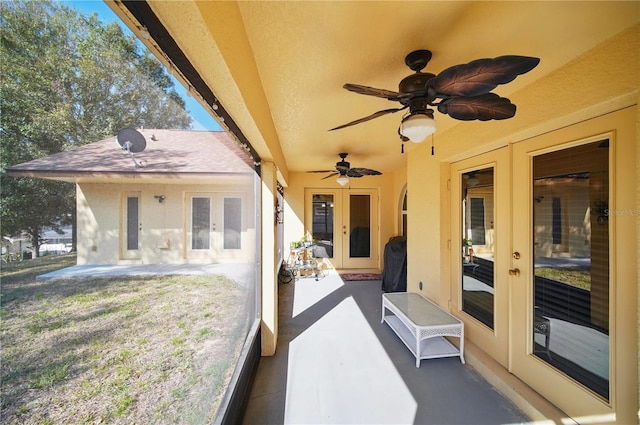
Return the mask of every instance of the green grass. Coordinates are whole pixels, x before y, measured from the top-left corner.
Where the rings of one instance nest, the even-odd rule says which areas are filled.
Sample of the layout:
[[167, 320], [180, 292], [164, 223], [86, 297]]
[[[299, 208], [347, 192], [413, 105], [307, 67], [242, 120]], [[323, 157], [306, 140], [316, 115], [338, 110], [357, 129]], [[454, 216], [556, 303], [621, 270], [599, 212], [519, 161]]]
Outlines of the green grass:
[[67, 378], [69, 366], [74, 362], [71, 358], [68, 361], [46, 365], [34, 373], [31, 379], [31, 388], [36, 389], [49, 389], [61, 382], [66, 378]]
[[76, 259], [72, 256], [59, 256], [13, 263], [0, 271], [2, 282], [0, 336], [0, 374], [3, 424], [159, 423], [204, 423], [211, 419], [221, 399], [224, 387], [232, 371], [246, 333], [248, 321], [244, 312], [246, 289], [225, 277], [174, 276], [135, 278], [98, 278], [35, 280], [36, 275], [72, 265]]
[[535, 268], [535, 275], [559, 281], [566, 284], [583, 289], [590, 290], [591, 288], [591, 280], [590, 269], [586, 268], [568, 268], [564, 269], [545, 267]]

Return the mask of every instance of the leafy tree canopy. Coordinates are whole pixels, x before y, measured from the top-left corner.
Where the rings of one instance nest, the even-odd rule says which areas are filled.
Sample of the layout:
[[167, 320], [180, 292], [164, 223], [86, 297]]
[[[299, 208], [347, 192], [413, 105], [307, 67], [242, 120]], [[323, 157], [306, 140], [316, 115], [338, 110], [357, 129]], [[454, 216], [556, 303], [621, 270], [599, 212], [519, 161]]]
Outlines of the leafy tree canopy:
[[0, 82], [0, 171], [1, 185], [0, 208], [3, 235], [14, 235], [25, 230], [30, 232], [37, 252], [41, 227], [52, 227], [73, 214], [75, 207], [73, 185], [50, 181], [7, 177], [4, 171], [7, 167], [112, 136], [125, 127], [170, 128], [189, 128], [192, 120], [163, 67], [133, 36], [125, 34], [117, 23], [105, 24], [95, 14], [87, 16], [61, 2], [20, 0], [0, 1], [0, 59], [2, 68]]

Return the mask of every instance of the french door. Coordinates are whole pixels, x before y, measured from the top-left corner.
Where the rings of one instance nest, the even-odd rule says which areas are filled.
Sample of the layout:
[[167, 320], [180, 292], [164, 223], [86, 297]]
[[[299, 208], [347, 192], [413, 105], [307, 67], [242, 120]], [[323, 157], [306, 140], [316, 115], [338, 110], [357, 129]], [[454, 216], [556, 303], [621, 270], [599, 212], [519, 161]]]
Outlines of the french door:
[[506, 269], [509, 263], [510, 223], [509, 207], [510, 203], [509, 150], [505, 147], [486, 154], [452, 164], [451, 173], [451, 205], [457, 208], [452, 218], [452, 235], [458, 255], [451, 255], [452, 285], [452, 308], [465, 324], [465, 335], [504, 366], [508, 367], [509, 276], [499, 272]]
[[306, 189], [305, 194], [305, 228], [309, 229], [316, 244], [315, 255], [320, 257], [329, 258], [334, 268], [378, 268], [379, 259], [378, 210], [378, 191], [373, 189]]
[[452, 223], [452, 311], [465, 321], [467, 337], [544, 397], [560, 408], [568, 417], [579, 423], [637, 423], [637, 267], [635, 255], [636, 192], [634, 111], [629, 109], [537, 137], [451, 165], [451, 204], [455, 211]]
[[141, 215], [141, 197], [139, 192], [128, 192], [122, 194], [121, 200], [120, 241], [120, 258], [127, 260], [135, 260], [140, 259], [140, 236], [142, 228]]
[[636, 220], [635, 197], [636, 190], [634, 112], [628, 109], [578, 125], [579, 133], [594, 135], [580, 138], [569, 129], [513, 145], [513, 256], [511, 266], [514, 309], [512, 319], [512, 371], [578, 422], [605, 422], [628, 423], [637, 422], [637, 350], [628, 343], [636, 338], [637, 322], [631, 327], [628, 320], [636, 321], [636, 296], [637, 264], [633, 255]]
[[209, 261], [242, 257], [249, 249], [248, 243], [242, 239], [246, 231], [243, 227], [244, 217], [246, 213], [243, 196], [239, 194], [229, 193], [188, 193], [186, 197], [187, 210], [185, 223], [186, 231], [185, 249], [187, 259], [192, 260], [200, 260]]

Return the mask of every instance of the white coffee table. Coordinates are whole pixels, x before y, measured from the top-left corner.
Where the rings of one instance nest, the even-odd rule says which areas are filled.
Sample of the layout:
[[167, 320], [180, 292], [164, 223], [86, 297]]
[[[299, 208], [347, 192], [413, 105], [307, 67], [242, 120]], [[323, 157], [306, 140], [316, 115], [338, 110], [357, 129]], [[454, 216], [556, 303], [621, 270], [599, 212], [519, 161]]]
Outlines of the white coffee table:
[[[464, 323], [423, 296], [416, 293], [401, 292], [399, 293], [386, 293], [382, 295], [382, 323], [386, 322], [416, 357], [416, 367], [420, 367], [420, 360], [425, 359], [459, 356], [464, 365]], [[445, 336], [456, 337], [460, 339], [459, 348], [446, 339]]]

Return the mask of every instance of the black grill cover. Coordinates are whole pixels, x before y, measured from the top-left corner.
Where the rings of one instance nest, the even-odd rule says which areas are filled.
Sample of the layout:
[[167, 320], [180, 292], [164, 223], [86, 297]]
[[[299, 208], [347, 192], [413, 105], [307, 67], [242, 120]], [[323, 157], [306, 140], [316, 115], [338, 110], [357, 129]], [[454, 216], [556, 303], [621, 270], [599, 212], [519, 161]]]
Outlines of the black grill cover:
[[406, 237], [402, 236], [397, 236], [390, 239], [385, 246], [384, 251], [384, 263], [382, 275], [382, 290], [385, 292], [406, 292], [407, 288], [407, 252]]

